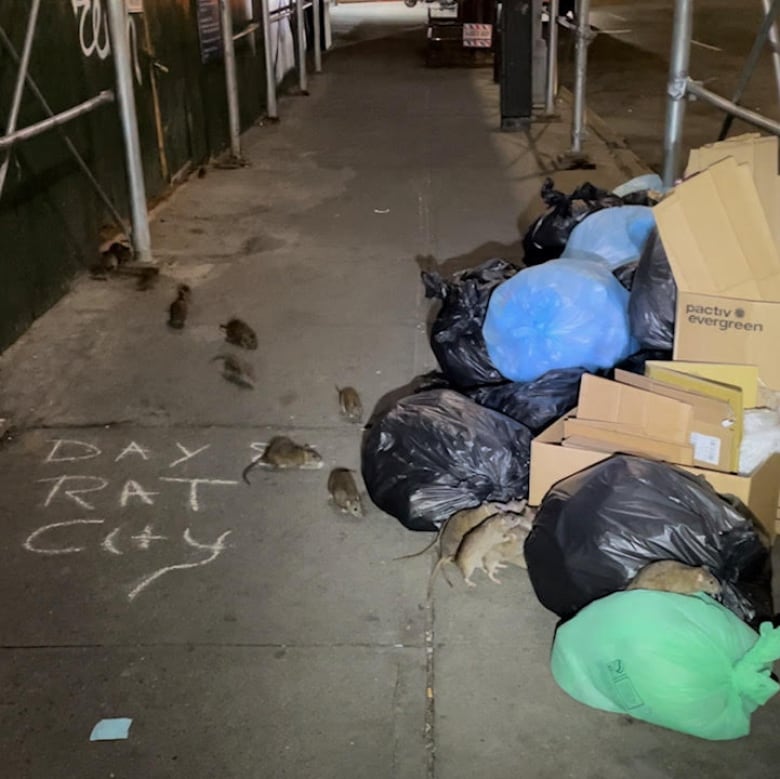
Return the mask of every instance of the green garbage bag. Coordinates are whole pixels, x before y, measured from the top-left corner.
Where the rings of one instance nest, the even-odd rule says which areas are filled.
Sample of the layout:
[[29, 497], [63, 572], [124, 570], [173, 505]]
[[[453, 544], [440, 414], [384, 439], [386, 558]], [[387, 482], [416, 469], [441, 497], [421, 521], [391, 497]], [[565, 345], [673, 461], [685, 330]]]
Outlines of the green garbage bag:
[[780, 685], [770, 678], [772, 663], [780, 657], [780, 631], [767, 622], [761, 625], [759, 634], [706, 594], [686, 595], [646, 590], [617, 592], [592, 603], [558, 629], [552, 650], [551, 669], [556, 682], [567, 694], [586, 705], [632, 717], [709, 740], [737, 739], [750, 733], [750, 715], [780, 690]]

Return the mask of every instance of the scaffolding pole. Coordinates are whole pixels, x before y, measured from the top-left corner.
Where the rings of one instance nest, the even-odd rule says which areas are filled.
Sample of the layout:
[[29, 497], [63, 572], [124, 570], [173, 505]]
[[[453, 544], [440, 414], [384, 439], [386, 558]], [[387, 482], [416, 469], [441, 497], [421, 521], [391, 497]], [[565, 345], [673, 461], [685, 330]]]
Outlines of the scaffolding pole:
[[236, 160], [241, 158], [240, 139], [240, 125], [237, 78], [231, 6], [229, 0], [219, 0], [220, 4], [222, 37], [226, 88], [228, 109], [228, 117], [231, 155]]
[[[737, 87], [732, 97], [731, 103], [735, 105], [739, 104], [746, 89], [768, 39], [778, 13], [780, 9], [780, 0], [772, 0], [771, 4], [764, 17], [752, 47], [741, 72]], [[724, 120], [718, 139], [723, 141], [728, 134], [734, 118], [733, 113], [728, 113]]]
[[117, 87], [116, 92], [124, 142], [129, 188], [132, 230], [131, 238], [136, 260], [140, 262], [152, 262], [152, 256], [145, 187], [138, 129], [131, 63], [128, 30], [128, 18], [124, 0], [106, 0]]
[[266, 77], [266, 113], [269, 119], [273, 121], [278, 121], [278, 114], [276, 88], [276, 78], [273, 55], [271, 48], [271, 18], [269, 0], [261, 0], [261, 17]]
[[322, 72], [322, 62], [321, 39], [322, 30], [321, 9], [321, 0], [312, 0], [314, 39], [313, 50], [314, 48], [314, 68], [316, 74]]
[[[772, 51], [772, 60], [778, 97], [778, 102], [780, 105], [780, 36], [778, 33], [777, 20], [775, 19], [769, 31], [769, 39]], [[771, 0], [762, 0], [762, 4], [764, 9], [764, 13], [768, 14], [771, 8]]]
[[297, 36], [299, 88], [302, 94], [307, 94], [306, 50], [304, 20], [304, 0], [295, 0]]
[[558, 75], [557, 71], [558, 55], [558, 28], [559, 0], [549, 0], [548, 15], [549, 15], [548, 30], [547, 72], [546, 77], [545, 108], [545, 115], [550, 116], [554, 115]]
[[579, 0], [577, 14], [578, 12], [576, 38], [574, 97], [572, 124], [572, 138], [571, 153], [575, 155], [582, 154], [582, 147], [584, 134], [585, 100], [588, 49], [592, 36], [589, 22], [590, 0]]
[[685, 106], [687, 96], [688, 74], [693, 18], [693, 9], [692, 0], [677, 0], [674, 13], [673, 32], [667, 90], [667, 110], [665, 128], [663, 182], [665, 187], [673, 187], [678, 170]]
[[[8, 121], [6, 127], [6, 137], [12, 135], [15, 131], [27, 74], [40, 5], [40, 0], [32, 0], [19, 66], [10, 108]], [[3, 191], [11, 155], [6, 155], [0, 167], [0, 197]]]

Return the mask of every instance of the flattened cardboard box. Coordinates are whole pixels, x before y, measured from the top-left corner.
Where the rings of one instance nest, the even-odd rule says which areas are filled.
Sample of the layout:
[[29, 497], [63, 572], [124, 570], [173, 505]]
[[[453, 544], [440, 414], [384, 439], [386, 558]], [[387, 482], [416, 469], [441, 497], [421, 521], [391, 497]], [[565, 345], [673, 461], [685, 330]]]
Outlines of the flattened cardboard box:
[[736, 387], [730, 387], [698, 377], [677, 374], [690, 386], [680, 387], [616, 369], [614, 381], [587, 374], [582, 378], [576, 419], [568, 419], [564, 433], [566, 446], [583, 446], [604, 451], [619, 451], [662, 459], [674, 463], [730, 472], [738, 470], [742, 412], [741, 391]]
[[657, 371], [665, 369], [701, 377], [722, 384], [738, 387], [742, 393], [742, 401], [745, 409], [751, 409], [762, 405], [759, 399], [759, 376], [757, 366], [749, 365], [714, 363], [704, 363], [687, 361], [666, 361], [648, 360], [645, 365], [645, 374], [651, 378], [657, 378]]
[[[654, 210], [659, 232], [678, 287], [674, 353], [675, 359], [705, 362], [733, 363], [757, 366], [762, 380], [771, 388], [780, 390], [780, 362], [775, 356], [780, 337], [780, 254], [749, 164], [741, 164], [732, 156], [723, 159], [678, 185]], [[764, 184], [771, 197], [775, 189]], [[770, 169], [777, 175], [777, 161]]]
[[[538, 506], [549, 489], [560, 480], [608, 458], [611, 453], [562, 446], [565, 419], [576, 415], [576, 409], [552, 424], [532, 441], [531, 450], [529, 505]], [[770, 535], [771, 540], [775, 538], [775, 525], [780, 487], [780, 455], [774, 455], [748, 476], [712, 471], [690, 466], [674, 466], [695, 474], [704, 476], [718, 493], [735, 495], [750, 508]]]

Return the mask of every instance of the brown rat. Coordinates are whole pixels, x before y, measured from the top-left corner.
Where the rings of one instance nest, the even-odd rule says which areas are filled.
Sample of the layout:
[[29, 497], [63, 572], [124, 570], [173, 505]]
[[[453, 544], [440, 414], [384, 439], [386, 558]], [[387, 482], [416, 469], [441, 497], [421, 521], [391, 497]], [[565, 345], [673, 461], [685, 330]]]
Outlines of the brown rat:
[[356, 389], [350, 386], [341, 388], [336, 386], [338, 394], [340, 410], [341, 414], [349, 420], [355, 422], [362, 422], [363, 409], [360, 397]]
[[177, 297], [171, 304], [169, 308], [169, 317], [168, 324], [171, 328], [178, 329], [182, 329], [186, 321], [188, 314], [189, 306], [191, 299], [191, 291], [189, 286], [185, 284], [180, 284], [177, 289]]
[[343, 512], [358, 517], [363, 517], [362, 501], [355, 481], [350, 470], [345, 468], [334, 468], [329, 475], [327, 487], [334, 505]]
[[494, 547], [509, 541], [515, 541], [519, 537], [511, 531], [517, 526], [518, 520], [516, 515], [501, 513], [489, 518], [466, 534], [456, 554], [455, 562], [463, 575], [465, 583], [471, 587], [477, 586], [470, 578], [476, 570], [484, 570], [490, 579], [496, 583], [500, 584], [495, 572], [507, 566], [493, 556], [488, 565], [486, 559]]
[[242, 474], [243, 480], [249, 484], [248, 473], [256, 466], [279, 469], [318, 469], [323, 467], [323, 461], [321, 456], [312, 446], [299, 444], [286, 436], [275, 436], [268, 444], [260, 457], [252, 461], [244, 470]]
[[518, 525], [512, 532], [514, 538], [500, 543], [492, 548], [485, 557], [485, 565], [488, 570], [497, 563], [509, 563], [527, 570], [523, 549], [525, 540], [530, 532], [530, 527], [528, 528]]
[[[523, 513], [526, 509], [526, 501], [513, 501], [505, 504], [491, 503], [483, 504], [473, 509], [464, 510], [453, 515], [443, 526], [434, 540], [424, 551], [439, 541], [439, 557], [429, 577], [428, 590], [428, 598], [432, 593], [435, 579], [440, 569], [451, 587], [452, 585], [443, 570], [443, 566], [448, 563], [454, 563], [459, 550], [467, 534], [490, 518], [502, 515], [513, 517], [518, 525], [526, 526], [530, 529], [531, 518], [527, 518]], [[418, 553], [409, 557], [417, 556], [423, 552]]]
[[251, 389], [255, 388], [255, 374], [252, 365], [246, 361], [232, 354], [220, 354], [213, 358], [212, 362], [222, 360], [223, 364], [222, 376], [228, 381], [242, 388]]
[[442, 524], [434, 538], [422, 549], [417, 552], [397, 558], [396, 560], [410, 559], [422, 555], [438, 543], [440, 543], [439, 556], [453, 558], [465, 534], [489, 517], [502, 511], [521, 514], [526, 510], [527, 501], [511, 501], [506, 503], [486, 502], [475, 507], [460, 510], [452, 515]]
[[674, 560], [661, 560], [644, 566], [628, 585], [626, 590], [641, 589], [657, 590], [685, 594], [690, 594], [701, 592], [716, 596], [721, 590], [720, 582], [707, 568], [690, 566]]
[[219, 327], [225, 331], [225, 339], [227, 342], [248, 350], [257, 350], [258, 342], [255, 331], [246, 323], [242, 320], [237, 318], [232, 318], [225, 324]]

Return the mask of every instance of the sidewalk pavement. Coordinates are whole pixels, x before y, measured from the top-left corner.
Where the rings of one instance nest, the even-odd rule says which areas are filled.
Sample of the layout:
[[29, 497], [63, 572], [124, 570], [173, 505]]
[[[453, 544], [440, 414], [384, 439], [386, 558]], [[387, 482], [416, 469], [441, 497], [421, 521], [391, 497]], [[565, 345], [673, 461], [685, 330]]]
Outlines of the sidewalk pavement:
[[[4, 776], [15, 779], [329, 777], [603, 779], [689, 777], [758, 779], [775, 775], [780, 758], [780, 705], [776, 700], [755, 715], [752, 736], [737, 743], [710, 744], [581, 706], [560, 692], [550, 676], [548, 657], [556, 619], [536, 602], [524, 570], [506, 570], [502, 587], [481, 581], [474, 591], [439, 581], [432, 604], [425, 604], [431, 557], [394, 561], [428, 542], [371, 506], [362, 522], [334, 513], [327, 504], [326, 475], [334, 465], [359, 469], [360, 429], [339, 419], [334, 385], [354, 384], [370, 409], [381, 396], [434, 366], [425, 331], [427, 312], [416, 257], [431, 254], [448, 272], [494, 256], [521, 261], [521, 233], [542, 207], [537, 193], [546, 174], [567, 190], [585, 179], [610, 187], [627, 179], [626, 153], [595, 135], [588, 146], [597, 171], [556, 172], [556, 157], [568, 147], [568, 109], [563, 102], [561, 122], [535, 123], [527, 133], [499, 133], [498, 94], [489, 69], [425, 69], [423, 62], [425, 9], [383, 3], [335, 9], [336, 48], [326, 56], [324, 73], [311, 80], [311, 96], [281, 99], [281, 124], [255, 127], [242, 138], [248, 169], [218, 170], [187, 182], [155, 215], [152, 243], [163, 274], [157, 289], [138, 293], [129, 280], [81, 280], [0, 359], [1, 406], [15, 428], [0, 451], [3, 536], [0, 571], [0, 744]], [[260, 348], [244, 354], [257, 372], [257, 389], [244, 391], [222, 380], [213, 357], [226, 349], [218, 325], [236, 314], [256, 327]], [[323, 471], [253, 472], [247, 487], [240, 473], [264, 442], [279, 432], [313, 444], [326, 459]], [[193, 287], [188, 325], [180, 333], [166, 328], [167, 307], [181, 281]], [[128, 741], [89, 743], [90, 729], [102, 717], [133, 717]]]

